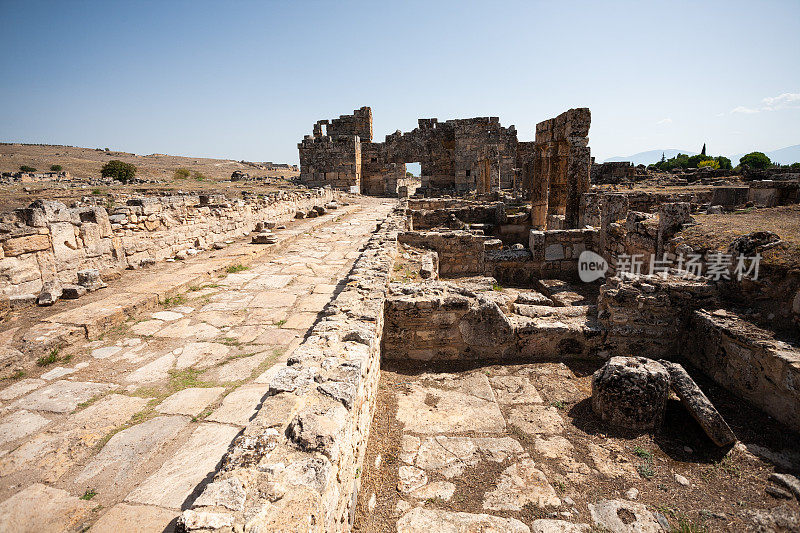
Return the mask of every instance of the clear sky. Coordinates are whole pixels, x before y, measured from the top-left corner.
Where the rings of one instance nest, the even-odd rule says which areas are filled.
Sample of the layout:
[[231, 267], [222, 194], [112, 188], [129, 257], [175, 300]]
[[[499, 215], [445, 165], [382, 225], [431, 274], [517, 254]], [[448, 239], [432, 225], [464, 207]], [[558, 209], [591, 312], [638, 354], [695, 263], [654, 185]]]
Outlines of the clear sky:
[[376, 140], [398, 129], [411, 130], [419, 117], [458, 118], [498, 115], [504, 125], [516, 124], [520, 140], [532, 140], [535, 124], [572, 107], [588, 106], [593, 111], [590, 146], [598, 159], [653, 149], [674, 148], [697, 150], [706, 141], [709, 154], [770, 150], [800, 143], [800, 0], [745, 2], [736, 1], [524, 2], [332, 2], [74, 1], [45, 2], [0, 0], [0, 66], [0, 140], [105, 147], [143, 154], [158, 153], [297, 163], [297, 144], [317, 120], [342, 115], [364, 105], [372, 106]]

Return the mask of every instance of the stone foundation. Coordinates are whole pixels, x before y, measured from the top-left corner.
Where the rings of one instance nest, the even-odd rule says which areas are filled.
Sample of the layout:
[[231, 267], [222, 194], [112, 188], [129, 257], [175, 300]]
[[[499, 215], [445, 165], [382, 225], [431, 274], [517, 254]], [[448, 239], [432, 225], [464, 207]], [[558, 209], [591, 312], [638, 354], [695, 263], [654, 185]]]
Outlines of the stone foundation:
[[512, 360], [516, 359], [537, 360], [572, 358], [593, 358], [597, 356], [600, 337], [594, 317], [596, 309], [590, 306], [558, 307], [531, 304], [535, 295], [543, 304], [547, 299], [540, 294], [512, 289], [492, 290], [490, 279], [484, 278], [483, 285], [466, 288], [453, 283], [433, 282], [405, 285], [393, 284], [385, 308], [385, 329], [383, 339], [383, 357], [388, 360]]

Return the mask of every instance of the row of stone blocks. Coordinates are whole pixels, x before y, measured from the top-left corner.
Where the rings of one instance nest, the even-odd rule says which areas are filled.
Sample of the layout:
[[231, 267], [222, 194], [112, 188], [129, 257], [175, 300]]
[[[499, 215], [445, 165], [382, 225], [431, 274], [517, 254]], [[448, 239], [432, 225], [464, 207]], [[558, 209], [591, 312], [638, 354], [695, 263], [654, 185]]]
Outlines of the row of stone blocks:
[[378, 228], [355, 263], [343, 289], [323, 312], [324, 316], [285, 364], [275, 369], [267, 397], [255, 417], [233, 444], [223, 460], [221, 469], [188, 511], [184, 511], [178, 522], [178, 531], [292, 531], [327, 532], [348, 531], [352, 525], [363, 460], [377, 392], [384, 301], [397, 247], [397, 234], [406, 220], [395, 212]]
[[25, 300], [30, 294], [38, 294], [47, 281], [74, 285], [79, 270], [94, 269], [107, 273], [153, 261], [164, 260], [190, 248], [206, 248], [213, 244], [248, 234], [257, 220], [286, 218], [317, 205], [324, 205], [337, 197], [334, 191], [321, 189], [312, 191], [298, 191], [245, 201], [239, 200], [207, 205], [180, 196], [135, 198], [128, 201], [128, 205], [115, 208], [110, 217], [105, 207], [94, 205], [81, 205], [71, 208], [58, 201], [38, 200], [29, 207], [0, 215], [0, 293], [9, 299], [18, 296]]

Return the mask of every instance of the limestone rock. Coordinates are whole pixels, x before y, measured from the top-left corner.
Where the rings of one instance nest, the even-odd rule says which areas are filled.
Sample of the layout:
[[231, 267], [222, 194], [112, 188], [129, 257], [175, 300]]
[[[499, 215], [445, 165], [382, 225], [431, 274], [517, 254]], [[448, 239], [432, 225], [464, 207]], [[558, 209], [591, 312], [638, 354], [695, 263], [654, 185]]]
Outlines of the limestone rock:
[[93, 291], [98, 290], [107, 286], [103, 281], [100, 276], [99, 270], [95, 269], [85, 269], [77, 272], [78, 284], [83, 286], [89, 291]]
[[449, 501], [452, 497], [455, 491], [455, 485], [450, 482], [436, 481], [438, 482], [432, 482], [418, 489], [411, 492], [410, 496], [417, 499], [425, 500], [436, 499], [444, 501]]
[[176, 531], [217, 530], [227, 527], [229, 528], [233, 526], [234, 520], [233, 516], [229, 514], [205, 511], [187, 510], [183, 512], [176, 525]]
[[63, 287], [62, 298], [67, 299], [77, 299], [86, 294], [88, 289], [80, 285], [66, 285]]
[[260, 232], [252, 237], [252, 244], [274, 244], [278, 242], [277, 236], [276, 236], [270, 232]]
[[480, 532], [530, 533], [528, 526], [516, 519], [499, 517], [486, 514], [476, 514], [425, 509], [421, 507], [417, 507], [403, 515], [397, 522], [397, 533], [467, 532]]
[[206, 486], [205, 491], [193, 502], [193, 507], [212, 506], [219, 506], [224, 507], [233, 511], [239, 511], [243, 509], [245, 504], [247, 493], [241, 481], [236, 477], [230, 477], [226, 479], [215, 481]]
[[605, 365], [595, 372], [592, 381], [592, 407], [595, 414], [605, 421], [613, 425], [635, 430], [650, 429], [659, 426], [663, 417], [669, 390], [669, 373], [661, 364], [653, 360], [640, 357], [612, 357]]
[[681, 365], [663, 360], [659, 362], [669, 371], [671, 386], [691, 415], [700, 425], [712, 441], [718, 446], [722, 447], [736, 442], [736, 437], [721, 415]]
[[421, 488], [427, 484], [428, 478], [426, 473], [424, 470], [411, 466], [404, 465], [399, 467], [398, 472], [398, 490], [403, 493], [408, 493]]
[[587, 524], [578, 524], [562, 520], [544, 519], [536, 519], [532, 525], [532, 533], [590, 533], [592, 527]]
[[603, 500], [597, 503], [588, 505], [591, 516], [595, 526], [617, 533], [662, 533], [662, 527], [650, 511], [642, 504], [618, 500]]
[[537, 507], [561, 506], [561, 502], [543, 472], [536, 468], [534, 460], [524, 459], [519, 463], [512, 465], [503, 471], [495, 489], [487, 494], [483, 504], [484, 509], [511, 511], [520, 511], [527, 503], [532, 503]]
[[63, 289], [61, 285], [58, 281], [49, 281], [44, 283], [37, 300], [37, 303], [42, 306], [49, 306], [54, 304], [63, 294]]
[[334, 381], [328, 381], [318, 386], [318, 391], [326, 395], [341, 402], [346, 408], [350, 409], [356, 396], [356, 387], [349, 383]]
[[319, 451], [332, 460], [338, 459], [338, 451], [337, 440], [346, 423], [348, 412], [343, 406], [337, 405], [328, 409], [317, 407], [309, 408], [301, 412], [292, 420], [287, 429], [287, 436], [304, 451]]

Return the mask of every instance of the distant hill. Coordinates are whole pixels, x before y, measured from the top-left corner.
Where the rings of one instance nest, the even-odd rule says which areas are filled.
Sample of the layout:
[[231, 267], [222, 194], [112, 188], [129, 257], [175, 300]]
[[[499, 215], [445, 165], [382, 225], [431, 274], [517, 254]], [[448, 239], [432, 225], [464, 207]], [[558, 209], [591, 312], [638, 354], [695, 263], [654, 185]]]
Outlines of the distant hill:
[[[671, 149], [659, 149], [639, 153], [628, 156], [611, 157], [602, 162], [627, 161], [632, 162], [634, 165], [643, 164], [647, 165], [659, 161], [663, 153], [667, 159], [675, 156], [679, 153], [694, 155], [700, 152], [696, 151]], [[800, 162], [800, 145], [795, 145], [784, 148], [767, 152], [764, 152], [772, 161], [781, 164], [788, 164], [796, 162]], [[731, 155], [727, 154], [722, 154], [731, 159], [734, 166], [738, 164], [739, 160], [745, 153]], [[719, 155], [713, 152], [708, 155]]]
[[628, 156], [619, 156], [606, 159], [602, 162], [626, 161], [631, 162], [635, 165], [643, 164], [646, 165], [660, 161], [663, 153], [667, 159], [671, 158], [681, 153], [690, 155], [694, 155], [700, 152], [695, 151], [672, 149], [658, 149], [639, 153]]

